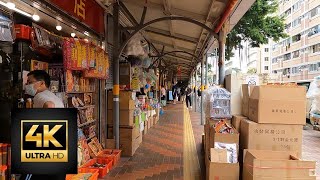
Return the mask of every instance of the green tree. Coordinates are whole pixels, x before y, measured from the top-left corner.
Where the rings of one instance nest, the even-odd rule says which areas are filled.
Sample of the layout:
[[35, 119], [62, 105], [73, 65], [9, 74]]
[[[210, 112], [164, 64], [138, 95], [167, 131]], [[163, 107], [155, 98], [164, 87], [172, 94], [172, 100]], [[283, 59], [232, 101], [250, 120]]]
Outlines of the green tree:
[[278, 9], [278, 5], [277, 0], [256, 0], [252, 6], [228, 35], [226, 42], [226, 59], [229, 60], [233, 56], [232, 49], [235, 48], [241, 48], [241, 40], [248, 41], [252, 47], [259, 47], [260, 44], [267, 44], [269, 38], [276, 42], [283, 38], [289, 37], [284, 31], [285, 29], [284, 17], [280, 17], [276, 15]]

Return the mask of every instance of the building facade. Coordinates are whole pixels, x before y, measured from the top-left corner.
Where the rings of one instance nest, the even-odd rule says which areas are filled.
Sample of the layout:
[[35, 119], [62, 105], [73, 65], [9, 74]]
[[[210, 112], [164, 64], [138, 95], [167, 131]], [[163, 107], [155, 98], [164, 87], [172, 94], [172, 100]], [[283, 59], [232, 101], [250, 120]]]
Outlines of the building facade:
[[232, 70], [237, 69], [237, 70], [243, 72], [241, 73], [246, 73], [255, 70], [257, 74], [269, 74], [271, 71], [271, 67], [270, 69], [271, 63], [271, 44], [261, 45], [259, 46], [261, 47], [251, 47], [249, 42], [245, 41], [243, 41], [242, 43], [241, 41], [242, 48], [238, 48], [233, 50], [233, 52], [234, 56], [230, 58], [230, 60], [226, 62], [226, 66], [227, 74], [232, 72]]
[[288, 33], [289, 37], [278, 42], [272, 43], [272, 52], [271, 69], [273, 74], [278, 74], [278, 82], [297, 82], [310, 81], [316, 76], [320, 75], [320, 0], [279, 0], [279, 7], [278, 11], [279, 15], [285, 17], [286, 31]]

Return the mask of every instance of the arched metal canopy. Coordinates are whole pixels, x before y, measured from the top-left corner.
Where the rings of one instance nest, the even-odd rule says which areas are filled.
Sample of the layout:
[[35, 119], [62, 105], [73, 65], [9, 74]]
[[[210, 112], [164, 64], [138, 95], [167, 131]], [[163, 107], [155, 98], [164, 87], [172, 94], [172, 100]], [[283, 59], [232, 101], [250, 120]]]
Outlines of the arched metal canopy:
[[[182, 21], [191, 23], [201, 27], [207, 30], [209, 34], [218, 39], [218, 34], [215, 33], [211, 28], [204, 24], [200, 22], [193, 19], [187, 17], [175, 16], [168, 16], [166, 17], [158, 18], [150, 21], [144, 24], [141, 24], [134, 28], [134, 32], [132, 32], [126, 40], [121, 46], [119, 49], [118, 56], [119, 59], [126, 46], [132, 38], [142, 30], [151, 25], [158, 22], [167, 21]], [[186, 53], [198, 59], [194, 54], [186, 52], [187, 51], [180, 51], [178, 52], [185, 53]], [[167, 52], [169, 53], [163, 53], [165, 54], [169, 54], [174, 52]]]

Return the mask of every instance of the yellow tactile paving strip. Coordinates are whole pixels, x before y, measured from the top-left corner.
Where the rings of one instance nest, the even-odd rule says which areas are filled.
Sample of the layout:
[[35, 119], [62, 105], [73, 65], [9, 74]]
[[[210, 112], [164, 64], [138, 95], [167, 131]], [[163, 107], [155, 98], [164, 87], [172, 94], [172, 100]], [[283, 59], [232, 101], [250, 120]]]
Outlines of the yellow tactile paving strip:
[[183, 156], [183, 162], [184, 166], [183, 171], [184, 180], [197, 180], [201, 179], [201, 173], [199, 161], [193, 131], [189, 112], [185, 105], [184, 106], [183, 110], [184, 112], [184, 138], [183, 149], [184, 147]]

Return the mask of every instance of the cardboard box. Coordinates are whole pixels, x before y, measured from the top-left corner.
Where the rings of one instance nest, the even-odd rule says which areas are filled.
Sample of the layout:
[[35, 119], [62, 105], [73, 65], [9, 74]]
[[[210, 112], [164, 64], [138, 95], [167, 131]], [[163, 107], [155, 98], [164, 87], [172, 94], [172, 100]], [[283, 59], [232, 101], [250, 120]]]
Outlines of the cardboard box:
[[209, 180], [239, 180], [240, 173], [239, 168], [239, 163], [224, 163], [210, 162], [210, 161], [207, 157], [206, 160], [207, 164], [206, 169], [206, 179]]
[[120, 142], [120, 148], [122, 151], [122, 155], [125, 156], [133, 156], [136, 151], [140, 145], [142, 141], [142, 137], [140, 134], [140, 136], [135, 139], [136, 140], [131, 141], [125, 140]]
[[249, 120], [245, 119], [241, 121], [240, 145], [240, 149], [266, 150], [281, 151], [288, 151], [297, 152], [300, 158], [301, 157], [302, 147], [302, 139], [303, 125], [291, 125], [269, 124], [259, 124]]
[[210, 156], [211, 162], [227, 163], [228, 163], [227, 156], [227, 150], [225, 149], [220, 149], [210, 148]]
[[240, 125], [241, 121], [244, 119], [245, 119], [247, 118], [241, 115], [234, 115], [232, 118], [231, 123], [234, 128], [241, 134]]
[[[132, 127], [120, 127], [119, 129], [120, 141], [123, 140], [130, 140], [132, 141], [142, 134], [140, 133], [139, 128], [138, 126], [134, 126]], [[108, 137], [109, 139], [113, 138], [113, 126], [108, 126]]]
[[231, 115], [240, 114], [242, 110], [241, 103], [241, 85], [243, 82], [243, 77], [239, 74], [230, 74], [225, 76], [225, 87], [230, 93], [231, 91]]
[[[220, 121], [221, 119], [214, 119], [207, 117], [206, 118], [206, 124], [209, 124], [210, 126], [214, 125]], [[231, 125], [231, 120], [227, 119], [223, 119], [224, 120], [229, 124]]]
[[[134, 110], [120, 110], [120, 114], [118, 115], [120, 115], [119, 124], [121, 126], [134, 126], [135, 121], [134, 114]], [[107, 123], [109, 125], [113, 125], [113, 114], [112, 110], [108, 110], [108, 114]]]
[[215, 142], [226, 143], [234, 143], [238, 145], [239, 145], [239, 133], [237, 132], [234, 134], [228, 134], [216, 133], [214, 128], [211, 126], [210, 125], [209, 132], [209, 148], [214, 148], [214, 144]]
[[[131, 91], [120, 91], [119, 98], [119, 106], [120, 110], [131, 110], [135, 109], [135, 105], [136, 93]], [[113, 93], [114, 92], [110, 91], [108, 93], [108, 109], [111, 110], [113, 109]]]
[[249, 119], [258, 123], [284, 124], [299, 124], [304, 125], [306, 122], [305, 114], [306, 110], [306, 89], [301, 86], [286, 86], [266, 85], [261, 86], [255, 86], [249, 99]]
[[125, 86], [130, 87], [131, 83], [132, 76], [130, 75], [132, 74], [131, 71], [131, 64], [129, 63], [124, 63], [119, 65], [119, 84], [122, 85], [127, 85]]
[[253, 89], [253, 86], [251, 85], [246, 84], [242, 84], [242, 89], [241, 87], [242, 93], [242, 115], [246, 116], [247, 118], [249, 115], [249, 99]]
[[316, 166], [316, 162], [312, 161], [306, 161], [300, 160], [289, 152], [281, 151], [266, 151], [252, 150], [248, 150], [245, 157], [243, 171], [243, 180], [272, 180], [270, 179], [279, 180], [287, 180], [291, 179], [300, 180], [316, 180], [315, 172]]

